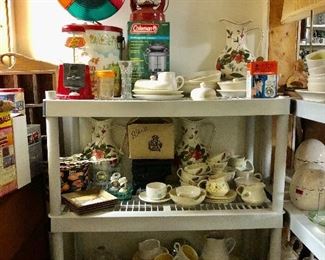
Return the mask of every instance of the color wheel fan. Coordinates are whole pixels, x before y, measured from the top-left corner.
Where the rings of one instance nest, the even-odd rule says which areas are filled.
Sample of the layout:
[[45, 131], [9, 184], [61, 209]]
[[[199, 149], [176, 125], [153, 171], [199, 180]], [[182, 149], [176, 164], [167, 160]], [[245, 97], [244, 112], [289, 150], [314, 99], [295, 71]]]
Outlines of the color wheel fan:
[[87, 21], [97, 21], [105, 19], [110, 17], [116, 13], [122, 6], [125, 0], [58, 0], [61, 5], [73, 16], [79, 19]]

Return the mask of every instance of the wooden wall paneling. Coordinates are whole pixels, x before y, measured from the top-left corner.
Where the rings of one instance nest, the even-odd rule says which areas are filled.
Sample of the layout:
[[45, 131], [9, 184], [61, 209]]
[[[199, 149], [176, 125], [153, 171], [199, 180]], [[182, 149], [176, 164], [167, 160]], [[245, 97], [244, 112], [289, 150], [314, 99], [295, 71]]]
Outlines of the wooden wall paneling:
[[270, 0], [270, 6], [269, 33], [270, 31], [269, 40], [269, 60], [278, 60], [278, 70], [280, 75], [279, 80], [279, 86], [283, 86], [286, 82], [289, 76], [293, 73], [294, 69], [294, 64], [297, 59], [297, 46], [298, 24], [297, 22], [286, 24], [281, 24], [281, 20], [283, 4], [284, 0]]

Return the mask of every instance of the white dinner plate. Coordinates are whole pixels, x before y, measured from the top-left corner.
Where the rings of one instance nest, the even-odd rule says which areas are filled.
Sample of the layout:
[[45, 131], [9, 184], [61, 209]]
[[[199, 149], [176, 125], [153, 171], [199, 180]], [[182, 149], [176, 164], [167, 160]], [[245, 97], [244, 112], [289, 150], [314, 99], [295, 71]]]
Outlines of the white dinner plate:
[[184, 96], [183, 94], [171, 95], [141, 95], [135, 94], [134, 97], [138, 99], [151, 100], [174, 100], [183, 98]]
[[161, 203], [169, 201], [171, 199], [168, 193], [165, 198], [158, 200], [153, 200], [147, 197], [146, 192], [147, 191], [144, 191], [139, 194], [139, 199], [145, 202], [152, 203]]
[[168, 90], [160, 89], [155, 90], [149, 89], [134, 89], [132, 90], [135, 94], [156, 95], [180, 95], [184, 92], [183, 91], [175, 90]]
[[236, 98], [241, 98], [246, 97], [246, 90], [217, 90], [223, 97]]
[[295, 90], [295, 92], [296, 92], [301, 96], [303, 100], [309, 101], [320, 102], [325, 102], [325, 92], [317, 92], [305, 90]]

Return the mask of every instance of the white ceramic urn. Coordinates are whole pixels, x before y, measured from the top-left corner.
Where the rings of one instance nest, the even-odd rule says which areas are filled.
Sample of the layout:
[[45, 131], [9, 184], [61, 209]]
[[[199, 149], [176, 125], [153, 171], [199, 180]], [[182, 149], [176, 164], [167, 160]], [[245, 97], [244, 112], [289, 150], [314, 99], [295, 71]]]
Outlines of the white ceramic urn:
[[290, 198], [293, 204], [298, 208], [302, 210], [312, 210], [325, 209], [325, 169], [318, 165], [312, 163], [308, 163], [298, 168], [294, 174], [291, 181], [289, 190], [290, 194]]

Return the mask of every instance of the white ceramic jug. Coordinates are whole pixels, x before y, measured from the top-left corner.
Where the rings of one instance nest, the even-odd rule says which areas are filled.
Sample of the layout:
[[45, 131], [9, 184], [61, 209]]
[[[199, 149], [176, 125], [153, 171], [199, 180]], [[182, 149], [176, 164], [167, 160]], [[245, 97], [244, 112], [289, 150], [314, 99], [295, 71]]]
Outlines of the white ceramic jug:
[[229, 259], [229, 255], [232, 251], [236, 244], [236, 242], [233, 238], [229, 237], [231, 238], [220, 239], [207, 236], [202, 252], [201, 257], [202, 260], [214, 260], [218, 259], [223, 260], [227, 260]]

